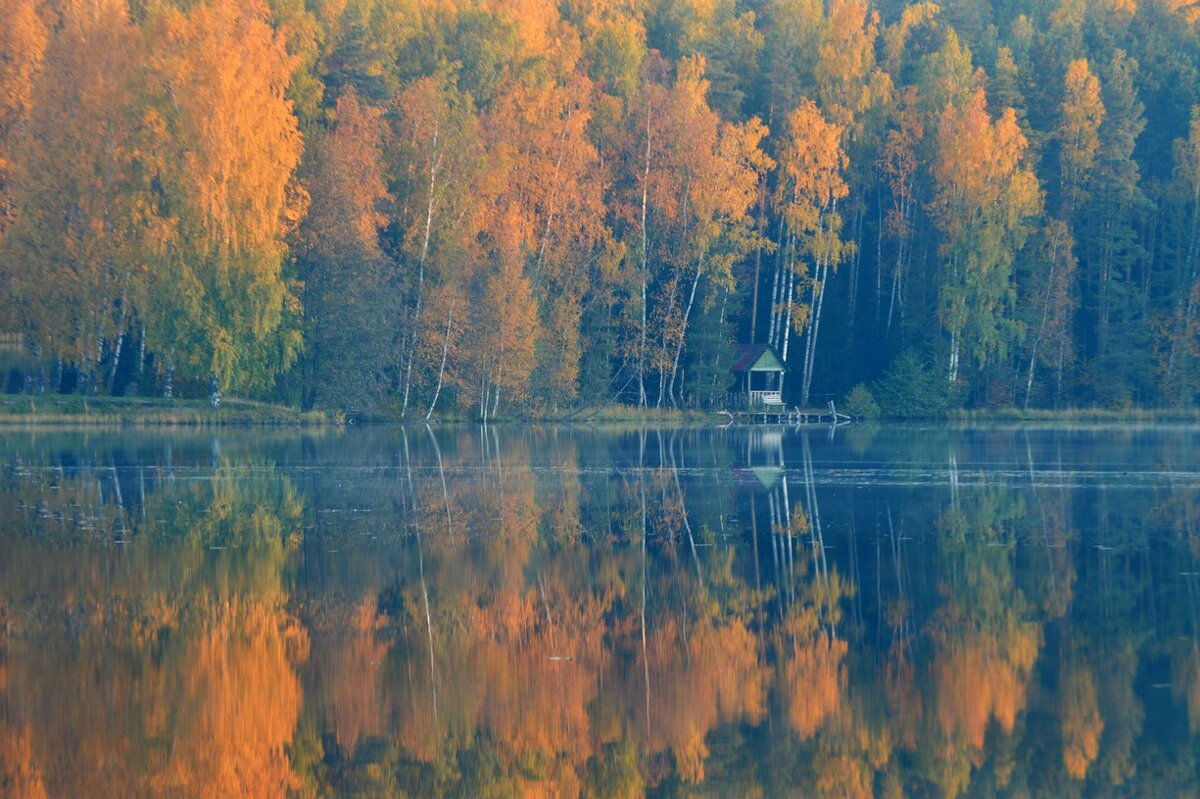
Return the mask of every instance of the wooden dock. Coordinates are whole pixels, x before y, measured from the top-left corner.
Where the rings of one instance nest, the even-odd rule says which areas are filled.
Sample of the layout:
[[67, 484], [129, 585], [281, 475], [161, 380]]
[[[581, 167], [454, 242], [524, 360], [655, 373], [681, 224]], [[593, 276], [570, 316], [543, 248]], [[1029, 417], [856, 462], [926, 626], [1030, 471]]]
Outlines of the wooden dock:
[[851, 416], [836, 411], [835, 404], [831, 401], [826, 409], [812, 408], [789, 407], [782, 405], [754, 405], [732, 411], [723, 410], [719, 413], [726, 417], [731, 425], [774, 425], [789, 426], [812, 425], [837, 425], [852, 422]]

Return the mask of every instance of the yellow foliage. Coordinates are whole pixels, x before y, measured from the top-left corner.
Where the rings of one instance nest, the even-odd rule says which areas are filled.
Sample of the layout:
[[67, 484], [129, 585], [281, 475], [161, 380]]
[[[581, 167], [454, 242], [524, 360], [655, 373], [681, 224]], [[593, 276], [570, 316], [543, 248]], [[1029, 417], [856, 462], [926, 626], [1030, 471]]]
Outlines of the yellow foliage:
[[825, 721], [837, 713], [841, 706], [846, 675], [842, 662], [849, 648], [846, 640], [831, 638], [823, 629], [807, 640], [796, 639], [782, 663], [783, 679], [786, 690], [788, 714], [792, 726], [803, 740], [812, 737]]
[[0, 718], [0, 795], [23, 799], [47, 799], [48, 796], [40, 770], [35, 760], [31, 730], [28, 725], [17, 727]]
[[1099, 711], [1097, 694], [1091, 669], [1085, 665], [1065, 666], [1065, 673], [1060, 678], [1060, 704], [1061, 732], [1063, 743], [1063, 760], [1067, 773], [1074, 779], [1084, 779], [1091, 764], [1099, 753], [1100, 737], [1105, 725]]

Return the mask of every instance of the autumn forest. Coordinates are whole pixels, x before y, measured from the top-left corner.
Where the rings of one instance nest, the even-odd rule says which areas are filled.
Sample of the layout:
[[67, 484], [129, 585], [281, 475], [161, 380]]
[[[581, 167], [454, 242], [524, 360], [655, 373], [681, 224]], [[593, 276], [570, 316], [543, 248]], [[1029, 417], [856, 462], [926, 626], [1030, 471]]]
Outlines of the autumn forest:
[[415, 418], [536, 416], [613, 403], [654, 408], [722, 408], [736, 344], [771, 344], [788, 366], [785, 401], [807, 407], [846, 397], [893, 415], [934, 415], [948, 408], [1187, 407], [1200, 395], [1200, 10], [1183, 0], [946, 0], [357, 0], [0, 0], [0, 331], [21, 345], [3, 356], [8, 392], [200, 397], [217, 391], [300, 407]]

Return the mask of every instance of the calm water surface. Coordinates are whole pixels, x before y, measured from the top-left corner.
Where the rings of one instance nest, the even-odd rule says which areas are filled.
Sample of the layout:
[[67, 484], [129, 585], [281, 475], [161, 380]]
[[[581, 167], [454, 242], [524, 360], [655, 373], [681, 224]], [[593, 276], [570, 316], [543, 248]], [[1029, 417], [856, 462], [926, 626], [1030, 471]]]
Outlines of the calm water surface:
[[1195, 796], [1200, 787], [1200, 428], [1058, 430], [891, 428], [826, 431], [421, 428], [297, 434], [256, 431], [197, 434], [0, 433], [0, 797], [47, 797], [964, 796]]

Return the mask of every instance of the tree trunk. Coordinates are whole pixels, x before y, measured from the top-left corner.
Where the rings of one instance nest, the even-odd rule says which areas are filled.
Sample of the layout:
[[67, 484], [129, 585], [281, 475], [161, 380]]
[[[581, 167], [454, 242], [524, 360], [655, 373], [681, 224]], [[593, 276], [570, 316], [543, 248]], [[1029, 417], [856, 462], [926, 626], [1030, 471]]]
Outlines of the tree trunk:
[[146, 332], [145, 323], [142, 321], [140, 328], [139, 344], [137, 370], [137, 375], [139, 379], [142, 377], [144, 369], [146, 340]]
[[[858, 288], [858, 284], [860, 277], [862, 247], [856, 247], [851, 265], [851, 271], [849, 283], [848, 311], [848, 323], [849, 337], [852, 343], [854, 337]], [[862, 242], [862, 232], [866, 210], [865, 202], [856, 209], [855, 220], [855, 242]]]
[[452, 306], [448, 312], [446, 331], [444, 339], [443, 350], [434, 397], [425, 418], [426, 422], [430, 419], [440, 395], [443, 382], [444, 371], [447, 359], [448, 349], [448, 341], [451, 329], [452, 311]]
[[[777, 316], [777, 308], [779, 300], [781, 277], [782, 271], [778, 257], [775, 264], [771, 290], [769, 311], [768, 316], [768, 334], [766, 343], [774, 348], [776, 340]], [[779, 257], [783, 257], [782, 252]]]
[[110, 396], [115, 390], [115, 386], [119, 365], [123, 350], [125, 335], [123, 329], [118, 334], [114, 347], [112, 363], [110, 370], [109, 383], [109, 390]]
[[401, 413], [402, 419], [406, 414], [410, 395], [412, 370], [415, 359], [415, 352], [417, 344], [417, 335], [422, 306], [423, 294], [424, 270], [429, 248], [435, 198], [437, 177], [441, 162], [441, 157], [437, 150], [439, 137], [439, 123], [435, 119], [432, 146], [433, 150], [429, 173], [429, 192], [427, 200], [426, 218], [421, 253], [418, 264], [418, 280], [413, 317], [413, 326], [409, 344]]
[[555, 214], [555, 205], [558, 183], [558, 179], [566, 149], [565, 144], [569, 128], [568, 124], [574, 109], [574, 105], [569, 105], [566, 116], [563, 122], [563, 129], [560, 139], [560, 144], [553, 174], [545, 227], [539, 248], [532, 283], [537, 284], [543, 264]]
[[824, 260], [819, 267], [817, 284], [814, 288], [814, 296], [813, 317], [809, 326], [809, 333], [804, 363], [801, 405], [807, 405], [809, 401], [813, 369], [814, 369], [816, 346], [829, 268], [828, 261]]
[[949, 365], [949, 375], [948, 384], [952, 387], [957, 380], [959, 363], [959, 339], [957, 330], [951, 330], [951, 347]]
[[789, 268], [788, 271], [785, 315], [781, 335], [782, 339], [780, 353], [782, 359], [786, 364], [790, 340], [790, 336], [792, 329], [792, 317], [793, 313], [792, 308], [794, 295], [795, 273], [793, 269]]
[[697, 266], [691, 288], [688, 303], [681, 324], [681, 328], [675, 352], [672, 371], [668, 391], [669, 396], [673, 398], [674, 388], [691, 311], [692, 311], [702, 270], [702, 263]]
[[[761, 274], [762, 252], [762, 238], [756, 246], [750, 315], [750, 344], [756, 343], [757, 315]], [[756, 231], [761, 238], [765, 220], [765, 191], [760, 191], [759, 202], [759, 213], [756, 222]]]
[[1032, 342], [1024, 408], [1028, 409], [1030, 402], [1032, 386], [1038, 349], [1044, 334], [1049, 315], [1051, 301], [1053, 294], [1055, 273], [1057, 266], [1057, 238], [1051, 250], [1051, 260], [1050, 269], [1047, 279], [1046, 294], [1043, 306], [1043, 312], [1039, 327]]
[[651, 119], [649, 106], [647, 107], [646, 120], [646, 147], [643, 174], [643, 187], [641, 203], [642, 261], [641, 308], [641, 323], [638, 354], [639, 407], [645, 408], [647, 404], [645, 385], [645, 358], [647, 323], [648, 242], [647, 214], [648, 208], [648, 185], [650, 169], [651, 141]]

